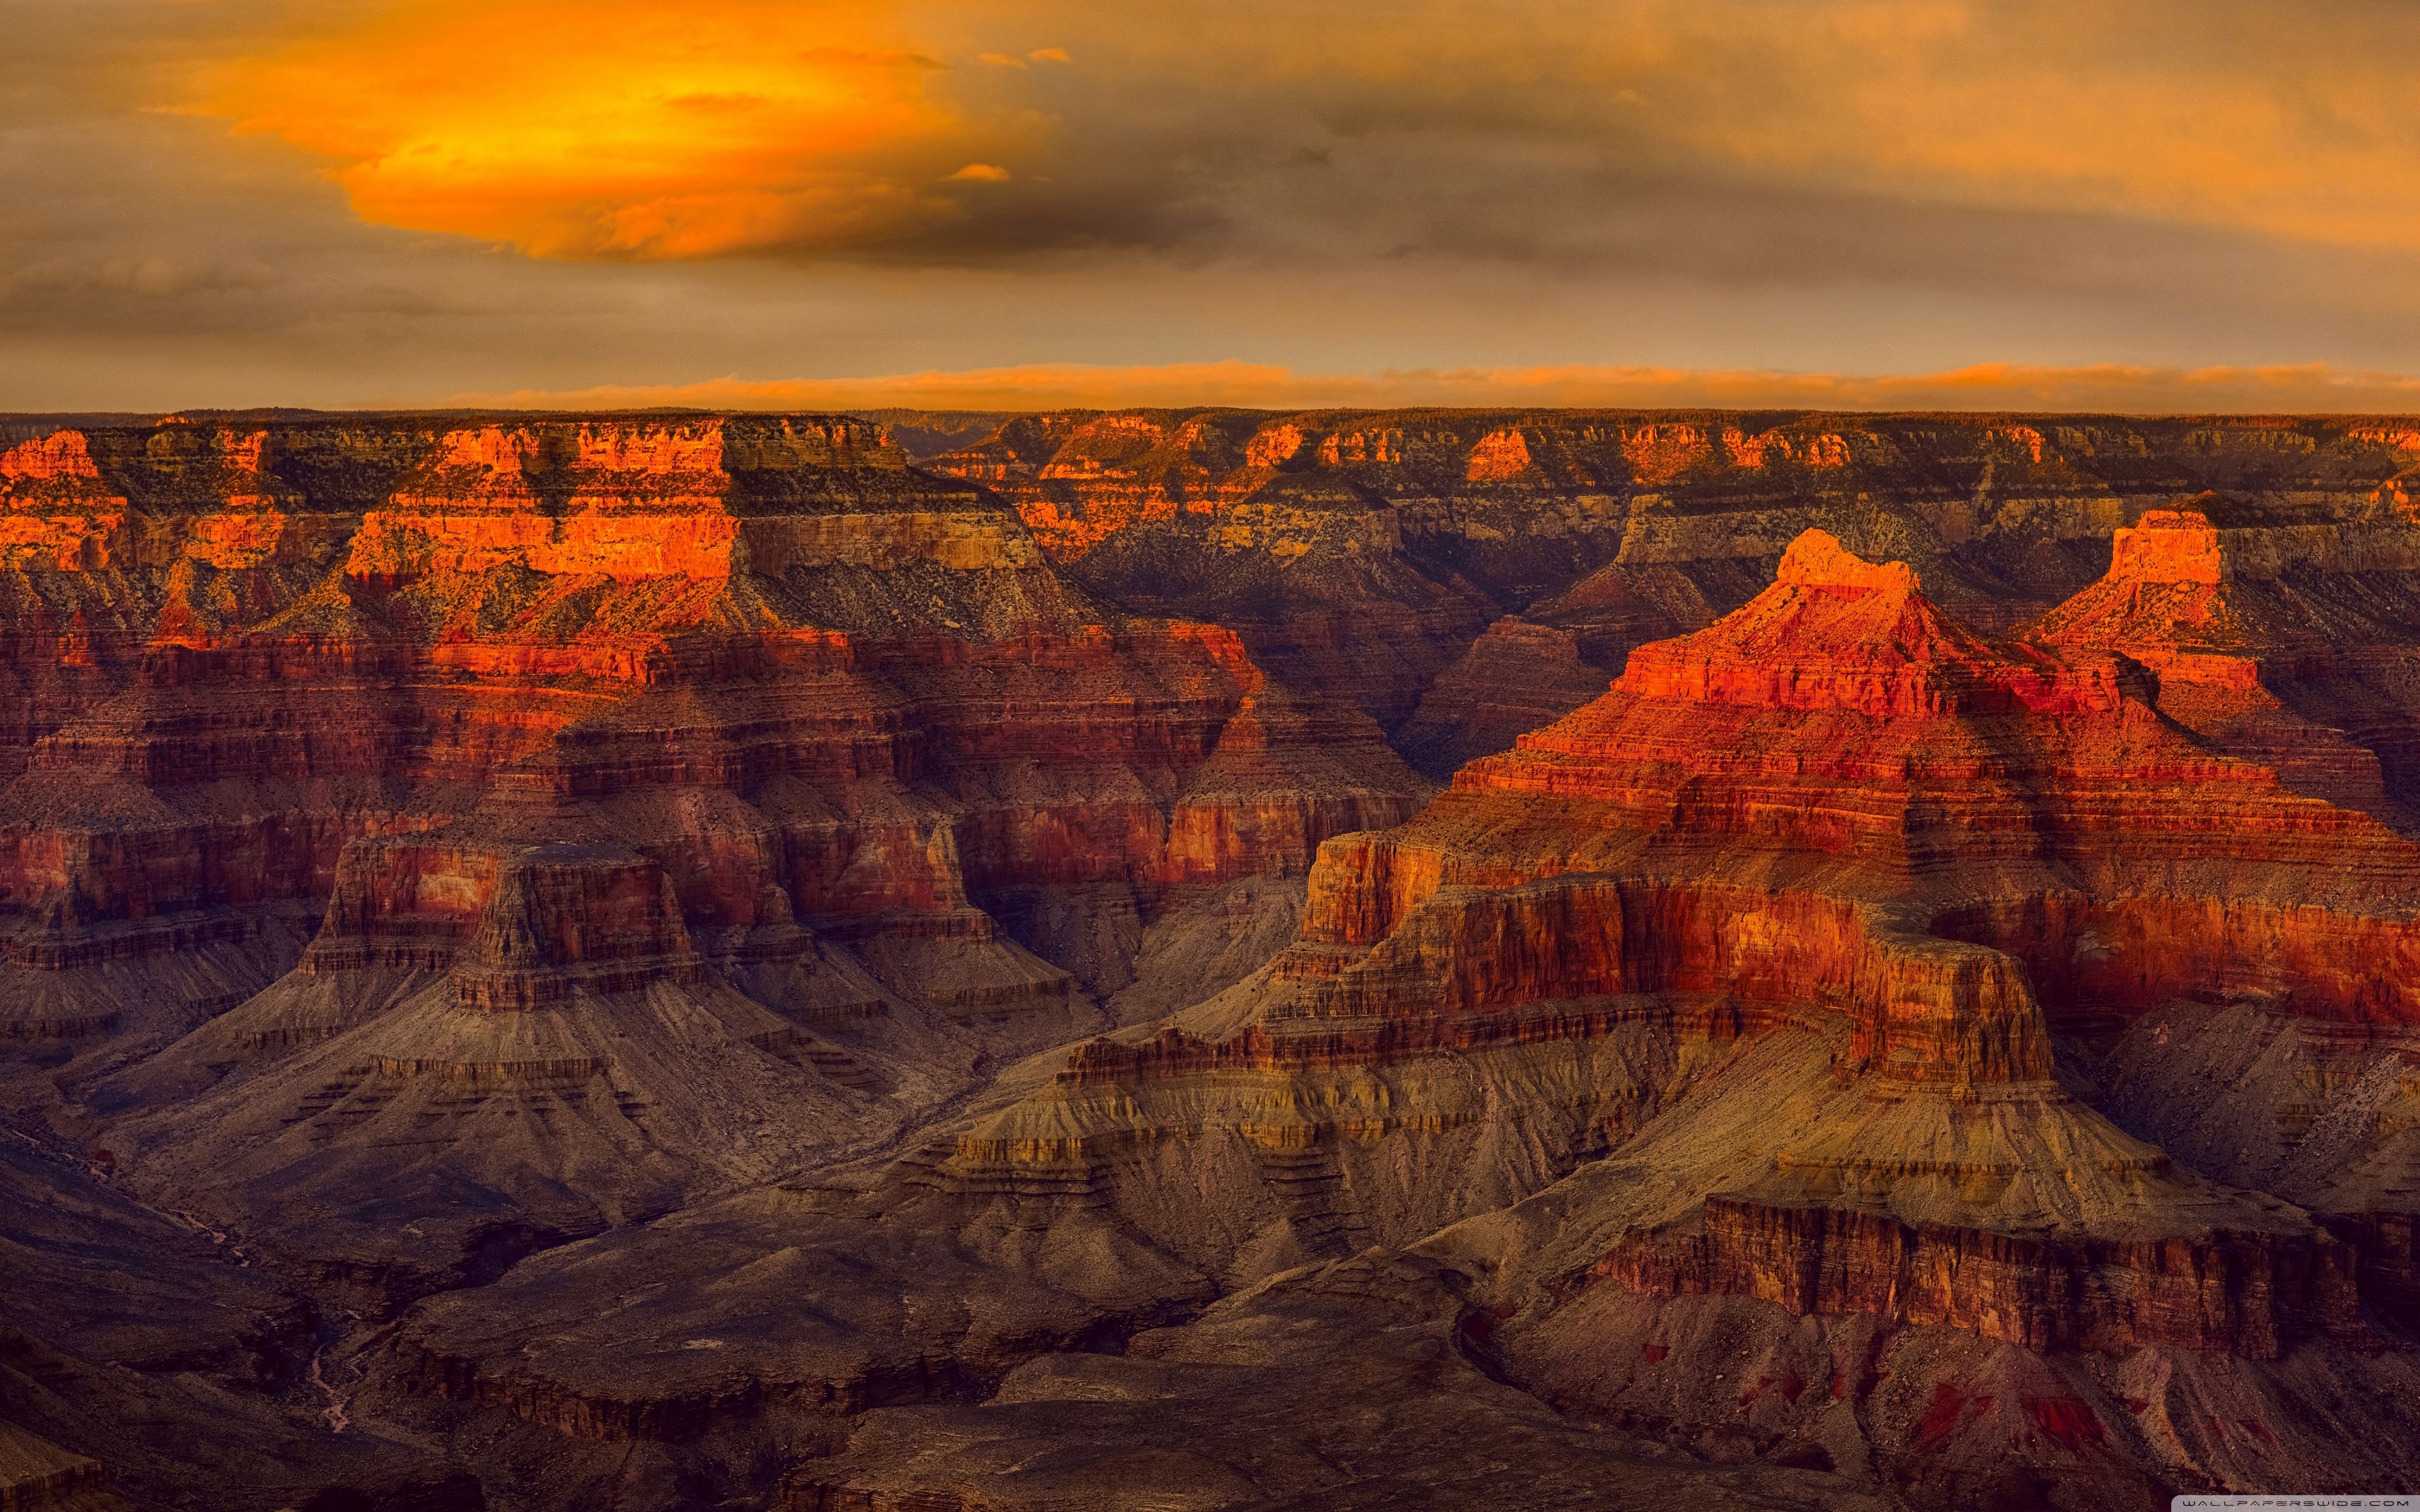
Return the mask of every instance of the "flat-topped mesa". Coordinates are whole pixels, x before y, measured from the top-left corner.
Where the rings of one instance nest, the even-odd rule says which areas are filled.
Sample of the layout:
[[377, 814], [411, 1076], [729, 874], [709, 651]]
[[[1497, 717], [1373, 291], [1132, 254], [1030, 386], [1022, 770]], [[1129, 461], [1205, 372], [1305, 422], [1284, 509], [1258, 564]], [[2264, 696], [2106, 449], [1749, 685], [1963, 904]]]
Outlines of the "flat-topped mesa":
[[2102, 579], [2046, 614], [2032, 626], [2031, 637], [2047, 645], [2117, 651], [2162, 673], [2195, 682], [2249, 687], [2257, 681], [2257, 665], [2244, 655], [2255, 636], [2237, 610], [2229, 591], [2235, 575], [2220, 532], [2203, 513], [2182, 509], [2148, 511], [2135, 525], [2116, 532], [2110, 569]]
[[2035, 620], [2025, 634], [2040, 643], [2116, 649], [2150, 666], [2198, 656], [2292, 656], [2301, 680], [2314, 676], [2318, 664], [2356, 648], [2410, 648], [2415, 618], [2414, 574], [2420, 572], [2420, 533], [2402, 517], [2279, 519], [2221, 496], [2206, 495], [2143, 513], [2134, 525], [2116, 531], [2106, 574]]
[[[1302, 945], [1277, 958], [1275, 978], [1302, 983], [1301, 995], [1275, 1019], [1393, 1021], [1393, 1039], [1409, 1043], [1408, 1023], [1436, 1019], [1495, 1020], [1524, 1005], [1610, 995], [1678, 995], [1735, 1004], [1744, 1025], [1837, 1011], [1850, 1021], [1850, 1058], [1898, 1082], [1941, 1086], [2040, 1083], [2052, 1075], [2048, 1034], [2020, 960], [2000, 950], [1932, 936], [1891, 909], [1804, 892], [1768, 892], [1728, 885], [1575, 875], [1547, 877], [1510, 887], [1445, 887], [1414, 905], [1365, 953], [1336, 946], [1333, 919], [1308, 917]], [[1475, 1043], [1510, 1032], [1476, 1023], [1445, 1026], [1433, 1035], [1442, 1043]], [[1330, 843], [1322, 867], [1347, 863], [1360, 836]]]
[[1918, 582], [1913, 568], [1905, 562], [1869, 563], [1851, 552], [1829, 532], [1809, 529], [1792, 541], [1776, 570], [1776, 583], [1807, 588], [1878, 591], [1905, 596], [1918, 592]]
[[615, 846], [552, 844], [519, 851], [500, 862], [493, 895], [451, 984], [455, 1002], [464, 1007], [493, 1011], [527, 1009], [566, 999], [576, 993], [627, 993], [658, 981], [695, 982], [704, 979], [704, 964], [692, 947], [669, 879], [659, 864]]
[[2209, 495], [2175, 508], [2151, 510], [2115, 535], [2107, 574], [2019, 632], [2064, 656], [2095, 652], [2120, 656], [2153, 674], [2140, 686], [2163, 717], [2191, 731], [2209, 747], [2273, 771], [2291, 791], [2370, 813], [2409, 834], [2420, 785], [2420, 725], [2406, 693], [2420, 622], [2420, 532], [2396, 517], [2327, 523], [2273, 524], [2234, 501]]
[[354, 841], [345, 848], [337, 866], [334, 889], [320, 928], [296, 967], [306, 977], [368, 969], [441, 972], [452, 967], [461, 946], [476, 933], [496, 889], [500, 857], [491, 849], [433, 838], [407, 837]]
[[2034, 648], [1991, 646], [1948, 617], [1922, 594], [1914, 570], [1904, 563], [1869, 563], [1851, 553], [1825, 531], [1808, 530], [1791, 544], [1773, 585], [1745, 607], [1697, 634], [1633, 650], [1617, 691], [1648, 698], [1792, 710], [1844, 710], [1877, 717], [2012, 713], [2064, 714], [2113, 710], [2120, 702], [2114, 666], [2071, 663]]
[[561, 998], [578, 985], [596, 991], [620, 991], [648, 980], [694, 979], [696, 958], [679, 908], [660, 864], [614, 845], [567, 843], [531, 846], [439, 834], [359, 840], [346, 848], [324, 922], [297, 967], [306, 977], [369, 969], [442, 974], [457, 967], [455, 998], [472, 1007], [508, 1008]]
[[2178, 1222], [2180, 1232], [2142, 1237], [2031, 1231], [2012, 1233], [1939, 1221], [1913, 1223], [1857, 1205], [1809, 1200], [1765, 1201], [1737, 1193], [1709, 1196], [1699, 1221], [1673, 1232], [1629, 1239], [1600, 1259], [1590, 1273], [1653, 1296], [1736, 1294], [1774, 1303], [1794, 1316], [1867, 1314], [1900, 1324], [1946, 1325], [2036, 1351], [2086, 1350], [2119, 1355], [2157, 1344], [2273, 1361], [2316, 1335], [2374, 1349], [2379, 1337], [2363, 1316], [2353, 1250], [2319, 1228], [2231, 1228]]
[[2146, 583], [2175, 583], [2217, 586], [2226, 579], [2226, 565], [2217, 532], [2205, 514], [2193, 510], [2148, 510], [2134, 525], [2116, 532], [2110, 578]]

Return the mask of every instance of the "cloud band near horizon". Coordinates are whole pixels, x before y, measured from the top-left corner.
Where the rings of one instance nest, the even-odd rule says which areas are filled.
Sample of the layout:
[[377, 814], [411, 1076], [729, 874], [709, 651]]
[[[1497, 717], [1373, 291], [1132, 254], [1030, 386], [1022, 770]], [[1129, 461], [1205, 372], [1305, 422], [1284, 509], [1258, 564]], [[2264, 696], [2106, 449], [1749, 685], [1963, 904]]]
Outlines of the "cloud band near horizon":
[[2134, 414], [2250, 413], [2420, 414], [2420, 377], [2314, 364], [2193, 368], [2104, 364], [2061, 367], [1987, 363], [1926, 374], [1871, 376], [1578, 364], [1309, 375], [1281, 365], [1222, 362], [1146, 365], [1038, 364], [850, 378], [721, 379], [695, 383], [461, 393], [445, 402], [449, 407], [548, 409], [1023, 410], [1218, 408], [1264, 409], [1517, 408], [2033, 411], [2072, 410]]

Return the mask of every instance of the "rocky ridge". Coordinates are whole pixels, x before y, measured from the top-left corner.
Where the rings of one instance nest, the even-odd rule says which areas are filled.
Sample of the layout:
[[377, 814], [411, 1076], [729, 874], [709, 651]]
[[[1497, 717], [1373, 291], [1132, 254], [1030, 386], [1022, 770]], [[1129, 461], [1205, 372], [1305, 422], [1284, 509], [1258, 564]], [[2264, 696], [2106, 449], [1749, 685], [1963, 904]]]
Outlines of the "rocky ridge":
[[[1718, 1298], [1752, 1336], [1787, 1337], [1793, 1316], [1869, 1350], [1866, 1360], [1768, 1360], [1737, 1406], [1777, 1394], [1759, 1451], [1881, 1466], [1914, 1495], [2038, 1495], [2067, 1475], [2120, 1503], [2162, 1484], [2237, 1484], [2251, 1443], [2335, 1485], [2412, 1473], [2393, 1456], [2332, 1465], [2313, 1413], [2411, 1368], [2393, 1340], [2410, 1327], [2400, 1232], [2355, 1201], [2307, 1208], [2218, 1182], [2111, 1122], [2059, 1078], [2055, 1035], [2109, 1030], [2200, 994], [2250, 994], [2289, 1021], [2408, 1039], [2414, 1015], [2394, 966], [2347, 976], [2341, 962], [2392, 960], [2412, 937], [2412, 842], [2372, 815], [2305, 795], [2159, 716], [2135, 660], [2065, 644], [1988, 642], [1932, 607], [1905, 564], [1867, 564], [1813, 532], [1787, 552], [1772, 589], [1701, 634], [1645, 648], [1604, 700], [1466, 772], [1412, 825], [1324, 847], [1300, 941], [1258, 977], [1156, 1034], [1084, 1046], [1050, 1088], [961, 1141], [957, 1158], [1039, 1172], [1079, 1165], [1090, 1182], [1137, 1180], [1118, 1147], [1140, 1109], [1152, 1135], [1336, 1149], [1331, 1207], [1361, 1210], [1364, 1239], [1390, 1242], [1380, 1214], [1407, 1199], [1388, 1172], [1450, 1170], [1451, 1103], [1413, 1069], [1440, 1057], [1498, 1087], [1539, 1075], [1531, 1047], [1652, 1036], [1733, 1046], [1709, 1076], [1704, 1049], [1590, 1076], [1613, 1153], [1500, 1211], [1472, 1217], [1414, 1248], [1464, 1268], [1481, 1355], [1569, 1410], [1699, 1438], [1737, 1432], [1729, 1396], [1694, 1408], [1651, 1385], [1673, 1346], [1645, 1338], [1631, 1367], [1606, 1372], [1604, 1333], [1684, 1335]], [[2145, 1438], [2117, 1381], [2180, 1350], [2233, 1355], [2264, 1387], [2256, 1412]], [[2013, 1421], [1964, 1431], [1988, 1408], [1977, 1340], [2046, 1362]], [[1896, 1367], [1918, 1378], [1917, 1402], [1858, 1382], [1902, 1331], [1937, 1339]], [[1307, 1127], [1267, 1121], [1272, 1097], [1221, 1091], [1245, 1076], [1292, 1088], [1284, 1102], [1328, 1113]], [[2387, 1117], [2367, 1136], [2385, 1169], [2401, 1171], [2400, 1123]], [[2166, 580], [2121, 546], [2111, 579]], [[1815, 1425], [1821, 1401], [1854, 1405], [1859, 1426]], [[1589, 1152], [1566, 1127], [1560, 1162]]]
[[[18, 1205], [87, 1183], [124, 1264], [177, 1275], [189, 1225], [221, 1235], [183, 1286], [259, 1341], [256, 1362], [146, 1400], [184, 1440], [305, 1441], [280, 1495], [389, 1480], [446, 1505], [1022, 1505], [1152, 1487], [1217, 1505], [1467, 1498], [1477, 1454], [1505, 1505], [1588, 1506], [1608, 1483], [1735, 1505], [2147, 1505], [2172, 1488], [2408, 1487], [2411, 1378], [2412, 1160], [2412, 551], [2405, 430], [2345, 422], [1204, 411], [1027, 417], [908, 426], [920, 466], [879, 425], [835, 417], [189, 417], [10, 431], [0, 471], [7, 662], [0, 847], [8, 1116], [63, 1159]], [[115, 1448], [105, 1356], [16, 1311], [44, 1405], [24, 1460], [156, 1489], [162, 1463]], [[1376, 1422], [1463, 1425], [1480, 1449], [1372, 1434]], [[1305, 1392], [1355, 1408], [1296, 1440]]]

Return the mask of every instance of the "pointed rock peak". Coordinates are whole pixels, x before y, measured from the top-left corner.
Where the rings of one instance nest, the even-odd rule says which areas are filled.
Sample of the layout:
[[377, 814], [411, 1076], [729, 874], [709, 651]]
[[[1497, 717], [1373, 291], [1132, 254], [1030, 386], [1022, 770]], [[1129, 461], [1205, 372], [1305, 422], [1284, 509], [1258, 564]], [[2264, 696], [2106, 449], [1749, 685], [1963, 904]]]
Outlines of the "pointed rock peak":
[[2065, 713], [2115, 707], [2118, 696], [2110, 671], [2074, 668], [2035, 650], [1992, 646], [1942, 611], [1920, 593], [1916, 574], [1905, 563], [1869, 563], [1848, 550], [1827, 532], [1809, 530], [1792, 543], [1771, 587], [1740, 609], [1698, 634], [1639, 647], [1632, 653], [1617, 690], [1638, 696], [1780, 709], [1854, 711], [1876, 717], [2030, 712]]
[[2223, 580], [2225, 564], [2218, 533], [2205, 514], [2194, 509], [2148, 510], [2133, 526], [2116, 532], [2109, 579], [2123, 580], [2217, 585]]
[[1776, 574], [1776, 583], [1792, 586], [1912, 593], [1919, 587], [1915, 572], [1905, 562], [1871, 563], [1851, 552], [1829, 532], [1811, 528], [1799, 535], [1785, 552]]

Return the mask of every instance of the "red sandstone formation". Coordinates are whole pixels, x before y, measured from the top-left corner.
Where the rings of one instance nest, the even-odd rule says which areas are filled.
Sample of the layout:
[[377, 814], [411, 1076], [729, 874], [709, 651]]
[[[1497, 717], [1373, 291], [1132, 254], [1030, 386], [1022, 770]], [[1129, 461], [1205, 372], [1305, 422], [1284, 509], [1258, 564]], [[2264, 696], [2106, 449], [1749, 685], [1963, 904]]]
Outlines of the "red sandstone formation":
[[1390, 728], [1411, 715], [1423, 687], [1499, 610], [1492, 592], [1526, 596], [1606, 560], [1619, 545], [1621, 466], [1609, 434], [1595, 426], [1473, 427], [1467, 416], [1272, 417], [1230, 411], [1037, 417], [1010, 423], [982, 444], [936, 458], [936, 470], [987, 484], [1014, 503], [1043, 547], [1089, 587], [1140, 608], [1233, 625], [1259, 662], [1294, 686], [1350, 699]]
[[[1785, 552], [1772, 588], [1702, 633], [1641, 648], [1604, 699], [1464, 773], [1411, 825], [1324, 846], [1300, 940], [1264, 974], [1156, 1034], [1085, 1046], [1050, 1090], [961, 1138], [953, 1169], [963, 1181], [1126, 1183], [1135, 1138], [1276, 1144], [1408, 1140], [1425, 1175], [1464, 1190], [1506, 1180], [1506, 1154], [1447, 1134], [1475, 1114], [1452, 1064], [1509, 1087], [1580, 1057], [1581, 1119], [1531, 1123], [1569, 1159], [1607, 1139], [1637, 1184], [1594, 1178], [1558, 1207], [1554, 1239], [1524, 1273], [1544, 1291], [1507, 1289], [1512, 1361], [1553, 1349], [1568, 1297], [1607, 1285], [1652, 1297], [1743, 1296], [1800, 1315], [1877, 1316], [1888, 1326], [1946, 1328], [2038, 1351], [2202, 1349], [2267, 1361], [2304, 1346], [2370, 1350], [2405, 1302], [2395, 1239], [2366, 1212], [2326, 1223], [2276, 1200], [2216, 1186], [2076, 1102], [2055, 1079], [2054, 1028], [2118, 1023], [2187, 993], [2257, 986], [2287, 1013], [2400, 1032], [2420, 1020], [2397, 967], [2347, 972], [2339, 963], [2397, 961], [2420, 945], [2420, 849], [2371, 814], [2295, 793], [2273, 770], [2214, 751], [2157, 713], [2154, 688], [2112, 654], [1985, 640], [1931, 605], [1905, 563], [1866, 563], [1818, 532]], [[2211, 553], [2128, 539], [2114, 572], [2210, 587]], [[1707, 1048], [1745, 1034], [1772, 1043], [1755, 1071], [1702, 1086]], [[1417, 1192], [1382, 1177], [1357, 1198], [1325, 1197], [1388, 1238], [1376, 1214]], [[1329, 1182], [1373, 1180], [1331, 1155]]]
[[[224, 543], [220, 516], [169, 516], [163, 535], [189, 532], [154, 641], [128, 689], [41, 737], [26, 754], [3, 892], [27, 906], [74, 880], [102, 918], [141, 918], [208, 902], [323, 895], [349, 836], [427, 824], [450, 811], [410, 796], [429, 782], [599, 801], [640, 789], [758, 790], [782, 779], [854, 794], [871, 781], [911, 789], [892, 802], [908, 850], [895, 881], [784, 874], [809, 913], [849, 912], [956, 903], [964, 867], [1018, 871], [1021, 860], [991, 860], [978, 836], [985, 806], [1016, 802], [999, 766], [1068, 758], [1132, 789], [1131, 834], [1086, 836], [1075, 849], [1088, 873], [1144, 884], [1218, 879], [1303, 857], [1307, 836], [1400, 811], [1402, 781], [1366, 734], [1288, 722], [1331, 770], [1355, 740], [1375, 764], [1332, 816], [1243, 815], [1205, 849], [1187, 782], [1219, 783], [1221, 730], [1261, 693], [1262, 677], [1224, 631], [1178, 625], [1104, 628], [1043, 570], [1016, 520], [905, 471], [900, 458], [846, 426], [783, 423], [489, 427], [428, 435], [416, 461], [392, 455], [384, 503], [327, 525], [337, 544], [307, 558], [322, 574], [267, 574], [267, 559], [220, 568], [249, 579], [202, 597], [185, 566]], [[167, 861], [164, 814], [82, 829], [72, 815], [118, 783], [156, 792], [263, 779], [301, 786], [296, 812], [181, 821], [216, 826], [210, 841]], [[262, 446], [329, 439], [223, 435], [190, 439], [169, 426], [178, 453], [256, 469]], [[730, 875], [721, 900], [685, 893], [715, 923], [740, 923], [762, 877]], [[976, 856], [934, 857], [965, 822]], [[935, 592], [908, 606], [888, 603], [917, 575]], [[800, 790], [818, 827], [848, 823]], [[1082, 784], [1053, 802], [1098, 814]], [[197, 851], [216, 875], [191, 872]]]
[[2409, 573], [2416, 548], [2398, 521], [2262, 530], [2217, 527], [2199, 510], [2150, 511], [2117, 536], [2108, 576], [2038, 621], [2028, 632], [2045, 643], [2115, 650], [2152, 673], [2160, 711], [2226, 750], [2271, 766], [2292, 787], [2408, 827], [2414, 752], [2420, 746], [2403, 693], [2414, 674]]
[[[1191, 411], [1010, 417], [970, 446], [958, 422], [897, 427], [956, 448], [920, 468], [881, 426], [830, 417], [194, 420], [11, 433], [0, 455], [0, 1111], [54, 1169], [8, 1188], [41, 1228], [34, 1303], [0, 1312], [0, 1407], [54, 1450], [157, 1485], [160, 1458], [107, 1447], [113, 1422], [292, 1448], [277, 1495], [458, 1473], [527, 1506], [1042, 1504], [1099, 1488], [1228, 1500], [1595, 1505], [1608, 1485], [1692, 1504], [1961, 1506], [2149, 1504], [2170, 1489], [2420, 1486], [2412, 1329], [2420, 1326], [2420, 863], [2409, 436], [2330, 422]], [[172, 1276], [197, 1319], [104, 1350], [75, 1306], [93, 1257]], [[1326, 1401], [1316, 1454], [1267, 1447]], [[247, 1368], [195, 1346], [194, 1330], [254, 1341]], [[1432, 803], [1395, 749], [1452, 784]]]
[[[5, 969], [24, 984], [0, 1020], [126, 1126], [115, 1138], [226, 1216], [294, 1211], [287, 1236], [363, 1272], [399, 1248], [383, 1222], [302, 1220], [299, 1193], [340, 1214], [405, 1126], [440, 1132], [428, 1162], [389, 1187], [469, 1181], [485, 1193], [444, 1221], [463, 1245], [498, 1222], [571, 1232], [665, 1206], [706, 1182], [762, 1177], [817, 1144], [876, 1137], [892, 1114], [858, 1107], [882, 1083], [915, 1105], [967, 1075], [979, 1046], [1063, 1039], [1093, 1011], [1071, 978], [1007, 935], [1062, 895], [1134, 918], [1192, 889], [1304, 866], [1322, 839], [1407, 815], [1419, 786], [1357, 715], [1272, 685], [1228, 630], [1118, 615], [1062, 583], [1018, 520], [979, 491], [913, 471], [877, 432], [848, 420], [752, 419], [243, 427], [168, 421], [149, 432], [61, 433], [10, 452], [11, 500], [51, 502], [109, 487], [129, 519], [111, 571], [50, 562], [27, 576], [37, 598], [105, 605], [117, 634], [72, 712], [19, 711], [33, 736], [0, 810], [0, 899], [21, 910]], [[888, 1063], [923, 1035], [926, 1064]], [[551, 1142], [505, 1133], [556, 1122]]]

